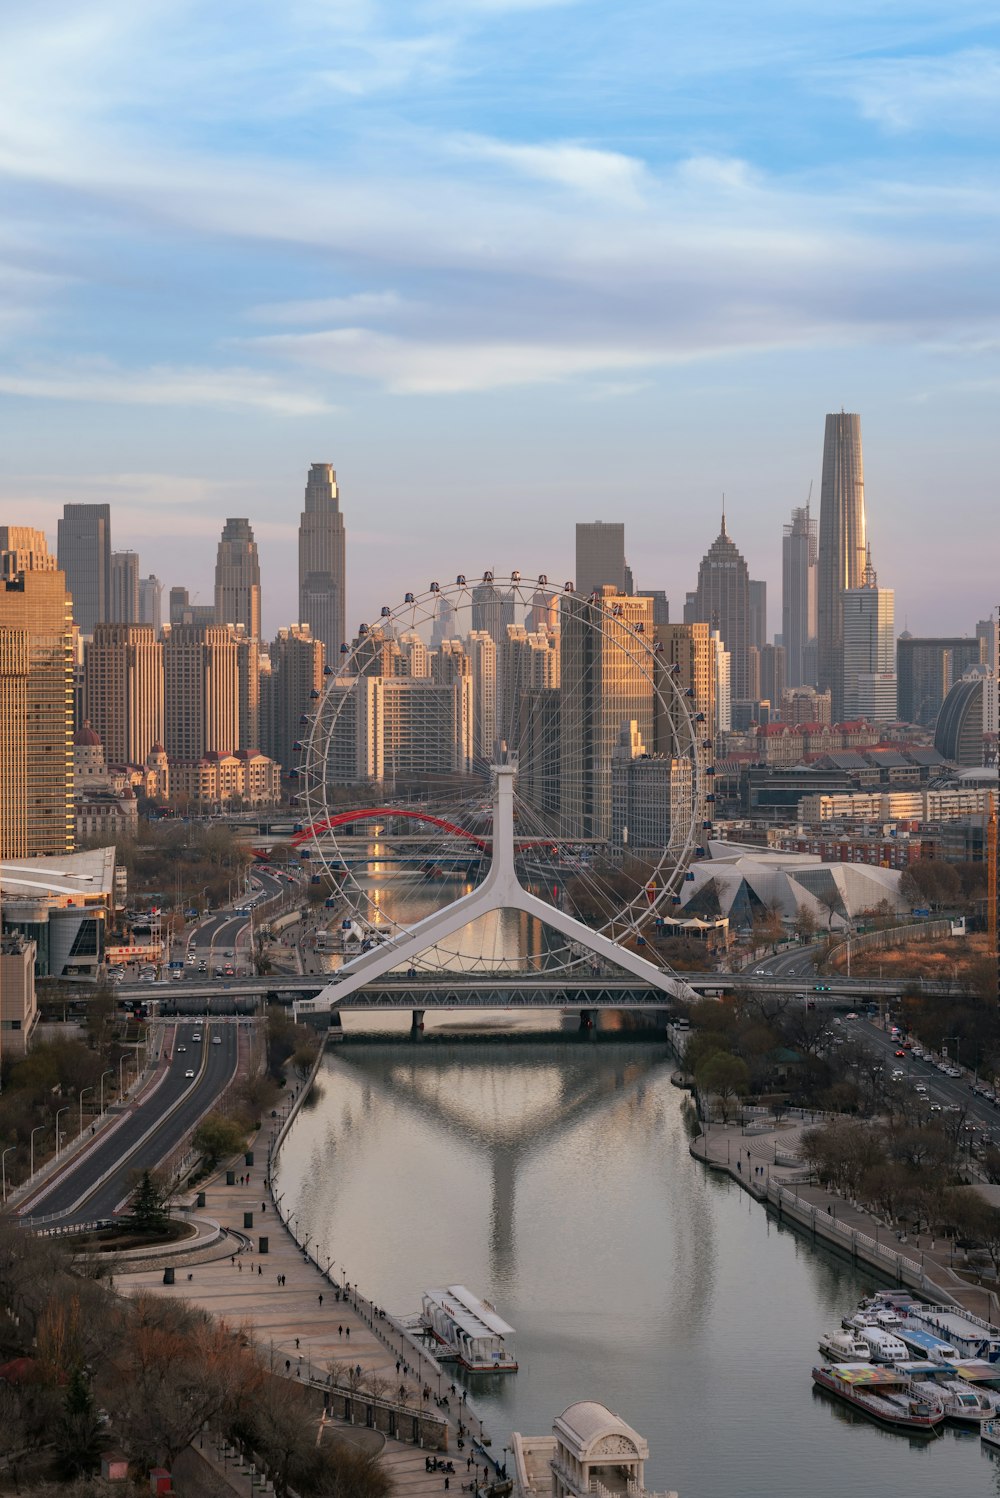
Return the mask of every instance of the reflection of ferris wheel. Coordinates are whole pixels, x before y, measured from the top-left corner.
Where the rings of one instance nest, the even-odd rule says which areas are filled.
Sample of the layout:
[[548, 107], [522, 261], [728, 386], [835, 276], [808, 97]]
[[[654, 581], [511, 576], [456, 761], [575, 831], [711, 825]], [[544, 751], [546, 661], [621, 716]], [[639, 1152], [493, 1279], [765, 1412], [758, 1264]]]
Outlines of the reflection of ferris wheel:
[[[377, 624], [362, 627], [304, 722], [299, 781], [308, 823], [296, 841], [322, 862], [343, 915], [363, 945], [389, 939], [483, 880], [491, 860], [491, 770], [497, 764], [514, 765], [514, 852], [518, 881], [541, 899], [617, 941], [644, 943], [657, 918], [673, 913], [687, 868], [698, 851], [710, 730], [652, 624], [647, 601], [606, 592], [585, 597], [537, 578], [483, 576], [406, 595], [400, 607], [383, 607]], [[478, 930], [472, 943], [454, 936], [421, 958], [420, 967], [560, 969], [585, 955], [565, 938], [524, 931]]]

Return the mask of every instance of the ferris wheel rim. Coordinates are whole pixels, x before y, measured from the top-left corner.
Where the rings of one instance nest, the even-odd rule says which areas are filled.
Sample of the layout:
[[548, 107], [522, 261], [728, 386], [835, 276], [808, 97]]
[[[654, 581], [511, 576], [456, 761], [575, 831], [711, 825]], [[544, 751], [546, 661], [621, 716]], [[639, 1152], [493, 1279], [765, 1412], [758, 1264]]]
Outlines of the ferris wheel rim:
[[[710, 739], [699, 745], [698, 714], [691, 709], [689, 692], [682, 692], [676, 679], [680, 668], [675, 664], [657, 673], [655, 657], [663, 642], [651, 647], [641, 625], [635, 629], [622, 618], [613, 596], [578, 594], [569, 581], [560, 587], [549, 583], [546, 573], [528, 579], [519, 571], [501, 575], [489, 568], [479, 577], [458, 573], [453, 584], [431, 583], [424, 591], [406, 591], [402, 604], [382, 606], [376, 624], [360, 626], [353, 646], [342, 648], [338, 669], [325, 675], [323, 690], [309, 720], [305, 763], [297, 768], [311, 824], [330, 820], [326, 767], [336, 722], [346, 707], [348, 693], [362, 678], [357, 666], [359, 656], [382, 631], [415, 631], [432, 621], [443, 597], [453, 609], [458, 601], [471, 608], [473, 589], [484, 584], [514, 594], [523, 608], [536, 606], [532, 594], [543, 588], [551, 601], [571, 597], [589, 610], [587, 622], [608, 636], [608, 625], [614, 623], [616, 648], [625, 647], [634, 663], [641, 661], [661, 708], [678, 716], [670, 718], [675, 754], [691, 767], [690, 812], [683, 835], [663, 849], [652, 871], [653, 892], [640, 888], [598, 929], [617, 938], [640, 937], [667, 904], [680, 905], [679, 891], [699, 847], [698, 836], [708, 822], [701, 824], [707, 768], [698, 749], [711, 746]], [[369, 898], [349, 873], [355, 888], [357, 913], [371, 905]], [[550, 833], [552, 843], [571, 845], [578, 840], [559, 833]], [[392, 816], [402, 808], [374, 807], [371, 815]], [[340, 700], [332, 717], [328, 708], [333, 692], [340, 692]], [[334, 872], [321, 847], [320, 858], [328, 873]], [[402, 922], [392, 922], [397, 931], [406, 929]], [[683, 752], [679, 746], [681, 737], [687, 739]], [[363, 821], [363, 808], [353, 820]], [[343, 859], [336, 873], [344, 874]], [[669, 691], [669, 707], [662, 687]], [[699, 732], [712, 733], [708, 726]], [[669, 859], [670, 871], [663, 873]]]

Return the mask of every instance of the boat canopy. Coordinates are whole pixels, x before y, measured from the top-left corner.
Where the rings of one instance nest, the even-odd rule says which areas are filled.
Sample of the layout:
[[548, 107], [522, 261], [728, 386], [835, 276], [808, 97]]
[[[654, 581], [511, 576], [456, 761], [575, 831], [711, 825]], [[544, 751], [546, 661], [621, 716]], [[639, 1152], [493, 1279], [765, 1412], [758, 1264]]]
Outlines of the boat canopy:
[[940, 1359], [945, 1357], [953, 1359], [957, 1356], [957, 1351], [953, 1345], [925, 1330], [914, 1327], [909, 1323], [893, 1328], [894, 1334], [909, 1346], [928, 1357]]
[[955, 1362], [950, 1365], [953, 1373], [971, 1383], [980, 1382], [994, 1382], [1000, 1379], [1000, 1371], [995, 1363], [991, 1363], [983, 1359], [967, 1359]]
[[918, 1378], [949, 1377], [953, 1376], [955, 1370], [953, 1364], [927, 1361], [898, 1361], [893, 1364], [894, 1369], [905, 1376]]
[[514, 1334], [514, 1328], [507, 1323], [489, 1306], [465, 1287], [460, 1285], [453, 1285], [444, 1290], [427, 1290], [424, 1295], [425, 1302], [442, 1308], [458, 1328], [473, 1340], [495, 1336], [502, 1338]]
[[899, 1385], [902, 1375], [884, 1366], [878, 1366], [867, 1363], [849, 1363], [831, 1366], [830, 1372], [846, 1383], [854, 1385], [879, 1386]]

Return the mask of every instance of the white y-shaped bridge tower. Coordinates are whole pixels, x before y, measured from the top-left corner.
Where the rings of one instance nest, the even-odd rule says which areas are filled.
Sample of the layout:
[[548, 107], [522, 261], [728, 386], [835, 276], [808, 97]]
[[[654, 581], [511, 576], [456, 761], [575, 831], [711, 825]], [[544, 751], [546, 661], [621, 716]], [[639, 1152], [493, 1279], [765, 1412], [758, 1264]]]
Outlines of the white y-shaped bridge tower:
[[[641, 982], [671, 998], [691, 1003], [698, 995], [674, 973], [666, 971], [537, 897], [523, 887], [517, 876], [514, 854], [514, 780], [517, 772], [514, 764], [494, 766], [492, 861], [486, 876], [475, 889], [391, 939], [344, 964], [315, 999], [299, 1001], [295, 1012], [306, 1014], [339, 1009], [354, 993], [403, 964], [410, 962], [480, 917], [504, 910], [518, 911], [535, 918], [597, 956], [616, 965]], [[441, 984], [444, 988], [447, 979], [442, 973]]]

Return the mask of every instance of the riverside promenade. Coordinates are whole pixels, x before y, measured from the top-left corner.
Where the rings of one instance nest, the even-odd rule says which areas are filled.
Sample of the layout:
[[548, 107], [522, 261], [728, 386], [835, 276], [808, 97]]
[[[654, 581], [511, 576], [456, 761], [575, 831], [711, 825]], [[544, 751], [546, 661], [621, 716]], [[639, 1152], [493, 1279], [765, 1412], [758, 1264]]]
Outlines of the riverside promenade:
[[773, 1212], [880, 1274], [921, 1291], [926, 1296], [950, 1302], [996, 1325], [1000, 1312], [997, 1295], [986, 1286], [970, 1282], [955, 1271], [963, 1265], [962, 1251], [956, 1252], [950, 1240], [933, 1238], [928, 1234], [907, 1234], [899, 1239], [893, 1229], [851, 1201], [808, 1179], [808, 1172], [798, 1155], [801, 1135], [811, 1122], [783, 1122], [768, 1130], [757, 1119], [748, 1128], [736, 1123], [701, 1123], [703, 1132], [691, 1141], [690, 1153], [714, 1170], [724, 1172]]
[[[266, 1182], [268, 1148], [288, 1113], [287, 1104], [278, 1120], [264, 1128], [253, 1143], [255, 1164], [247, 1167], [240, 1156], [232, 1167], [238, 1184], [226, 1185], [226, 1168], [205, 1185], [205, 1207], [198, 1214], [218, 1222], [227, 1235], [208, 1260], [193, 1264], [177, 1260], [173, 1286], [163, 1284], [163, 1266], [116, 1275], [119, 1288], [132, 1295], [141, 1291], [180, 1298], [225, 1321], [232, 1328], [247, 1327], [279, 1373], [323, 1387], [333, 1365], [360, 1371], [365, 1383], [382, 1380], [386, 1397], [404, 1405], [408, 1416], [420, 1412], [449, 1421], [448, 1456], [455, 1464], [449, 1490], [459, 1493], [473, 1475], [465, 1463], [479, 1455], [479, 1474], [485, 1475], [485, 1458], [473, 1441], [482, 1432], [477, 1418], [448, 1393], [452, 1377], [398, 1334], [388, 1317], [380, 1319], [352, 1286], [349, 1295], [305, 1253], [282, 1222]], [[379, 1450], [397, 1498], [417, 1498], [445, 1491], [444, 1473], [427, 1473], [423, 1448], [335, 1419], [328, 1424], [332, 1434]], [[462, 1450], [457, 1446], [458, 1421], [471, 1428]], [[436, 1405], [438, 1391], [449, 1399], [449, 1411]], [[267, 1254], [257, 1252], [260, 1237], [268, 1238]], [[252, 1226], [244, 1227], [245, 1214], [251, 1214]]]

